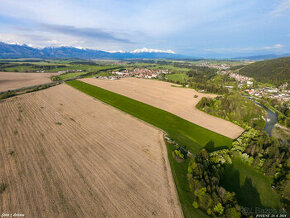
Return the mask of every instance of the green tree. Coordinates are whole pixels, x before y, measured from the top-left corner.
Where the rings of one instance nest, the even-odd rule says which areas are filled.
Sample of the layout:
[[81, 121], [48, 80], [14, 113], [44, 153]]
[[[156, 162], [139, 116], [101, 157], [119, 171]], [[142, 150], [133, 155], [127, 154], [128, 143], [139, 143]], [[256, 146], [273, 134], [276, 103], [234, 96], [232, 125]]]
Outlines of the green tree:
[[219, 203], [214, 207], [213, 212], [214, 210], [215, 214], [221, 216], [223, 214], [224, 210], [224, 208], [221, 203]]

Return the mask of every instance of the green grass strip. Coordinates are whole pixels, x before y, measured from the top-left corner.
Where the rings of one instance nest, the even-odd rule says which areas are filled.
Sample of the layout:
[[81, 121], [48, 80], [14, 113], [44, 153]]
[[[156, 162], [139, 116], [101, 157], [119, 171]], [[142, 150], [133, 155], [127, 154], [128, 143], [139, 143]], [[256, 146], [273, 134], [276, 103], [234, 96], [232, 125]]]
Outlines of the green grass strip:
[[84, 82], [76, 80], [71, 81], [67, 81], [66, 83], [71, 86], [87, 94], [100, 100], [121, 110], [138, 118], [159, 128], [163, 130], [172, 138], [179, 144], [188, 149], [191, 153], [196, 153], [209, 142], [213, 142], [215, 148], [221, 148], [230, 147], [232, 143], [232, 139], [219, 134], [199, 126], [181, 118], [173, 114], [168, 112], [152, 106], [118, 94]]
[[194, 200], [194, 196], [190, 190], [188, 183], [187, 175], [188, 171], [188, 167], [190, 159], [188, 158], [186, 159], [182, 162], [177, 162], [175, 158], [173, 157], [172, 152], [176, 149], [173, 145], [166, 142], [165, 141], [167, 148], [169, 161], [176, 188], [178, 193], [179, 199], [184, 215], [186, 218], [190, 217], [195, 218], [208, 218], [209, 216], [202, 211], [193, 207], [192, 204]]

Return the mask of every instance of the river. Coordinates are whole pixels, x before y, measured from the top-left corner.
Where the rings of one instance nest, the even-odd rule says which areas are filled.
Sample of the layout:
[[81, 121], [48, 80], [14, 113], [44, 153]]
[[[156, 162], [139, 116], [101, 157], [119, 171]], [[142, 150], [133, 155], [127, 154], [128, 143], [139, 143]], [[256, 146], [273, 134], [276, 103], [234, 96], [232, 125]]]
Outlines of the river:
[[263, 105], [256, 101], [255, 101], [253, 97], [242, 95], [247, 98], [259, 106], [265, 109], [267, 113], [266, 120], [266, 124], [263, 130], [270, 136], [272, 135], [272, 131], [274, 127], [277, 122], [278, 118], [276, 114], [277, 113], [275, 113]]

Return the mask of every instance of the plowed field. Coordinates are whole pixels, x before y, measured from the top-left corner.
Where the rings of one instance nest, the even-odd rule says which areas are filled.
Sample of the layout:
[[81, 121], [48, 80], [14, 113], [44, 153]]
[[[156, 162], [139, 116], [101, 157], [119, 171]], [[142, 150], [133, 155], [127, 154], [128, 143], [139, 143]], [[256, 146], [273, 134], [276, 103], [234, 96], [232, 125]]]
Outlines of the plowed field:
[[0, 195], [0, 213], [21, 213], [29, 217], [149, 217], [153, 216], [164, 217], [182, 217], [182, 212], [178, 200], [172, 177], [162, 133], [158, 130], [135, 118], [88, 96], [67, 85], [60, 85], [48, 89], [7, 99], [0, 103], [0, 181], [6, 188]]
[[50, 77], [54, 75], [57, 75], [57, 73], [23, 73], [5, 72], [0, 72], [0, 92], [3, 91], [17, 89], [19, 88], [42, 84], [51, 82]]

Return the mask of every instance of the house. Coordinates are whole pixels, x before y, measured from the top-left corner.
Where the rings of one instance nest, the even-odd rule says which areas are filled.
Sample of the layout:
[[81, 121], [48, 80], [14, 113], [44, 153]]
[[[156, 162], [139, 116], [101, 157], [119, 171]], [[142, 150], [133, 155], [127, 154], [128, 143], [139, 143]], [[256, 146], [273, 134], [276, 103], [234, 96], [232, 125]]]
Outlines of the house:
[[247, 81], [247, 86], [252, 86], [253, 85], [253, 81]]
[[249, 89], [248, 92], [251, 96], [252, 95], [254, 94], [254, 89]]

